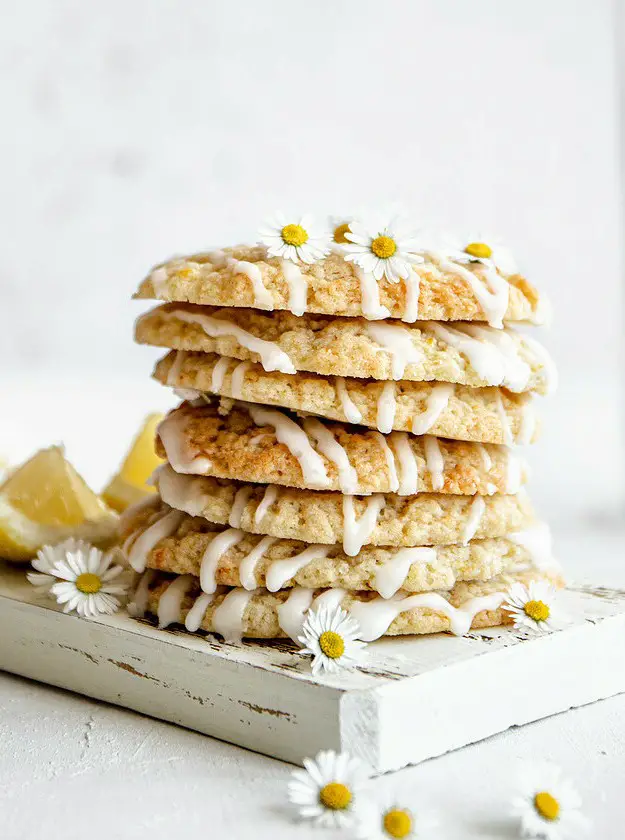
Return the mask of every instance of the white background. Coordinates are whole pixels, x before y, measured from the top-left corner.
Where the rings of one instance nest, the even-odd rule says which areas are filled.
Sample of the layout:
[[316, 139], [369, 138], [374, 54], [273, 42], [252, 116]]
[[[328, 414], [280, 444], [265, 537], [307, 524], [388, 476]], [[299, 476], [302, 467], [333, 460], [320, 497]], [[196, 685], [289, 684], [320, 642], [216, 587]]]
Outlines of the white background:
[[[132, 345], [132, 322], [143, 306], [128, 299], [150, 264], [172, 253], [253, 240], [258, 223], [277, 208], [335, 214], [400, 201], [423, 225], [495, 232], [510, 243], [529, 279], [550, 295], [556, 312], [553, 329], [544, 339], [560, 365], [562, 389], [545, 403], [546, 434], [533, 450], [534, 495], [561, 535], [592, 523], [603, 528], [603, 538], [584, 541], [588, 567], [614, 568], [622, 551], [609, 537], [612, 515], [623, 508], [621, 392], [622, 272], [615, 12], [610, 0], [385, 0], [220, 0], [4, 0], [0, 44], [2, 226], [0, 240], [0, 452], [15, 462], [39, 446], [65, 439], [71, 459], [96, 486], [112, 473], [142, 414], [168, 403], [168, 395], [147, 380], [156, 353]], [[294, 831], [275, 802], [284, 767], [170, 728], [6, 678], [0, 692], [0, 736], [9, 747], [0, 763], [16, 838], [36, 836], [28, 804], [46, 836], [79, 836], [62, 824], [78, 802], [81, 832], [89, 830], [88, 796], [103, 827], [120, 807], [127, 820], [115, 836], [135, 837], [134, 825], [144, 824], [153, 838], [171, 836], [175, 825], [210, 833], [212, 813], [221, 814], [223, 836], [248, 838], [264, 824], [269, 836], [291, 836]], [[412, 783], [441, 803], [472, 836], [513, 836], [500, 811], [510, 760], [543, 750], [571, 769], [592, 801], [605, 838], [619, 810], [617, 778], [622, 769], [622, 702], [612, 702], [521, 731], [409, 772]], [[232, 793], [247, 788], [255, 792], [248, 831], [236, 828], [242, 805]], [[601, 785], [610, 787], [610, 814], [602, 812]], [[119, 760], [134, 772], [119, 776]]]

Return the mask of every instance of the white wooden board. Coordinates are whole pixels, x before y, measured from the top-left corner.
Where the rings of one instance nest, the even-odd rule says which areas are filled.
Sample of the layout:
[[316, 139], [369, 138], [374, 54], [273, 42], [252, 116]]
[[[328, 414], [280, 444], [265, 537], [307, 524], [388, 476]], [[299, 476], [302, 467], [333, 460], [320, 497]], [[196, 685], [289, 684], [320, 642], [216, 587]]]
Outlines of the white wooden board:
[[159, 631], [146, 622], [136, 622], [124, 614], [89, 621], [61, 613], [52, 603], [39, 601], [22, 570], [0, 567], [0, 668], [145, 713], [260, 752], [295, 763], [323, 748], [344, 749], [363, 758], [376, 773], [397, 769], [460, 747], [509, 728], [625, 691], [625, 591], [575, 586], [561, 596], [570, 624], [562, 631], [526, 640], [510, 629], [481, 630], [461, 639], [446, 635], [408, 639], [384, 639], [368, 646], [368, 661], [360, 668], [336, 678], [312, 679], [308, 661], [288, 643], [223, 644], [213, 637], [192, 636], [181, 630]]

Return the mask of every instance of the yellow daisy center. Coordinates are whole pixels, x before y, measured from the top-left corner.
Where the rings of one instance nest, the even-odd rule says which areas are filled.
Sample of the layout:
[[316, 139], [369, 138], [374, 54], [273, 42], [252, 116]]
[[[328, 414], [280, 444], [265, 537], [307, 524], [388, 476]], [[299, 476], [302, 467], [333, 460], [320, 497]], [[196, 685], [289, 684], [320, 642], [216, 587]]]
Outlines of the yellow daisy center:
[[323, 787], [319, 793], [319, 801], [327, 808], [333, 810], [344, 810], [349, 806], [352, 800], [352, 794], [349, 788], [344, 784], [337, 782], [331, 782]]
[[328, 657], [332, 659], [337, 659], [341, 657], [345, 650], [345, 644], [343, 638], [337, 633], [333, 631], [324, 631], [319, 638], [319, 645], [322, 652]]
[[85, 594], [95, 594], [102, 588], [102, 582], [99, 576], [93, 573], [82, 573], [76, 578], [75, 583], [76, 588], [81, 592]]
[[380, 235], [371, 242], [370, 248], [374, 255], [381, 259], [388, 259], [394, 255], [397, 249], [396, 242], [391, 237], [384, 235]]
[[184, 266], [177, 271], [178, 276], [186, 279], [192, 277], [195, 273], [193, 268], [190, 266]]
[[534, 798], [534, 805], [536, 810], [540, 815], [540, 816], [549, 821], [554, 821], [558, 819], [560, 811], [560, 803], [549, 793], [544, 791], [536, 794]]
[[549, 606], [542, 601], [538, 600], [529, 600], [524, 606], [524, 612], [532, 619], [538, 622], [545, 621], [549, 618], [550, 614]]
[[404, 838], [408, 836], [412, 829], [412, 819], [407, 811], [398, 809], [394, 809], [384, 813], [383, 823], [386, 833], [393, 838]]
[[292, 246], [297, 247], [301, 246], [307, 242], [309, 237], [307, 231], [302, 226], [295, 224], [288, 224], [282, 228], [281, 233], [282, 238], [285, 243]]
[[350, 229], [349, 223], [343, 223], [335, 228], [334, 232], [333, 237], [334, 242], [341, 244], [347, 243], [348, 241], [345, 235]]
[[488, 244], [481, 242], [474, 242], [467, 245], [464, 250], [469, 255], [476, 258], [489, 259], [492, 255], [492, 249]]

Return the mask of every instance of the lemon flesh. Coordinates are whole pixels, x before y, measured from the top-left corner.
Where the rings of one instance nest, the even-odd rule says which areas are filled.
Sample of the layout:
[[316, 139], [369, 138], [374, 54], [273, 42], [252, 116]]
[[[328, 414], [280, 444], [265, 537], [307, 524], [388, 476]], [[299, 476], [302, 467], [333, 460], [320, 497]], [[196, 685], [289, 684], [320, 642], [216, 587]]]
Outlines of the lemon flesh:
[[62, 447], [54, 446], [38, 452], [20, 467], [14, 470], [0, 487], [0, 557], [16, 560], [30, 560], [42, 545], [59, 542], [71, 536], [106, 545], [115, 537], [117, 522], [116, 514], [94, 493], [65, 457]]
[[155, 488], [146, 483], [156, 468], [164, 462], [155, 454], [154, 441], [157, 427], [163, 418], [163, 414], [152, 414], [147, 417], [133, 442], [130, 450], [126, 456], [119, 472], [110, 482], [102, 493], [102, 497], [109, 506], [120, 512], [155, 492]]

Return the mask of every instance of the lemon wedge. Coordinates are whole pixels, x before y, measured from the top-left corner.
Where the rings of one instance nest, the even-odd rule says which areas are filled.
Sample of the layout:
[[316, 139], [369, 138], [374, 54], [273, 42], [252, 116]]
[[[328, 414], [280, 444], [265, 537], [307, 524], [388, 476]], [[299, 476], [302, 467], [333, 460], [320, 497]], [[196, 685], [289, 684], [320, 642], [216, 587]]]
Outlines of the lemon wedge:
[[117, 516], [90, 488], [65, 457], [62, 447], [54, 446], [38, 452], [20, 467], [12, 471], [0, 488], [0, 557], [16, 560], [30, 560], [42, 545], [57, 543], [71, 536], [105, 545], [116, 536]]
[[102, 497], [107, 504], [118, 512], [122, 512], [128, 507], [142, 500], [147, 496], [155, 492], [155, 488], [146, 483], [156, 468], [164, 462], [155, 453], [154, 441], [157, 427], [163, 418], [163, 414], [150, 414], [145, 420], [128, 453], [125, 458], [120, 470], [114, 477], [102, 493]]

